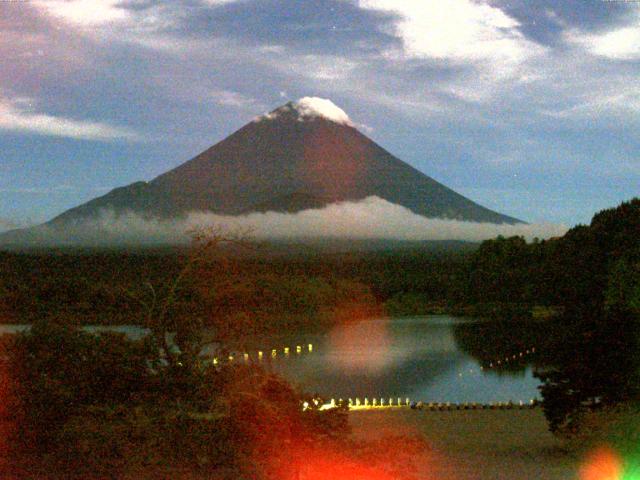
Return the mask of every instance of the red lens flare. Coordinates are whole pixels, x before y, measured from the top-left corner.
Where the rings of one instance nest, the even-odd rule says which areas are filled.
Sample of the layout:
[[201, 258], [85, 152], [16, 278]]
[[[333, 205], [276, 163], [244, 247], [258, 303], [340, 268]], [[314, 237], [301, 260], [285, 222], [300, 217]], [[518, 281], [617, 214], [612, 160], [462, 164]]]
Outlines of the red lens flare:
[[382, 370], [387, 364], [392, 341], [389, 334], [387, 322], [383, 321], [371, 321], [365, 320], [342, 324], [330, 331], [329, 340], [329, 350], [337, 353], [333, 360], [335, 368], [348, 372], [361, 371], [375, 371]]
[[622, 480], [623, 470], [623, 466], [622, 461], [618, 455], [609, 447], [600, 447], [589, 454], [580, 469], [579, 480]]
[[9, 414], [8, 410], [10, 381], [7, 362], [2, 357], [2, 347], [0, 347], [0, 472], [5, 471], [8, 466], [8, 460], [7, 456], [9, 447], [8, 443], [11, 431], [11, 423], [9, 419]]
[[306, 456], [301, 463], [299, 476], [300, 480], [325, 480], [329, 479], [336, 480], [397, 480], [397, 478], [386, 472], [373, 466], [364, 459], [355, 459], [343, 453], [338, 452], [333, 449], [326, 449], [319, 452], [315, 452]]

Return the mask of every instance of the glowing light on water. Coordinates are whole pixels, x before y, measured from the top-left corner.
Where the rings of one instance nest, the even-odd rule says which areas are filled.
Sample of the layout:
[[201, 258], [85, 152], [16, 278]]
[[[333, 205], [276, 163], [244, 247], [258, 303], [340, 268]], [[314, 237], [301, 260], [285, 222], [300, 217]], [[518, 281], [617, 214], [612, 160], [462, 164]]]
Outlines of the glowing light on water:
[[399, 353], [391, 351], [392, 339], [388, 329], [388, 322], [384, 321], [374, 322], [355, 322], [339, 325], [329, 333], [327, 350], [338, 353], [331, 359], [334, 370], [350, 373], [363, 371], [370, 372], [381, 371], [388, 367], [390, 361], [397, 360], [392, 356]]

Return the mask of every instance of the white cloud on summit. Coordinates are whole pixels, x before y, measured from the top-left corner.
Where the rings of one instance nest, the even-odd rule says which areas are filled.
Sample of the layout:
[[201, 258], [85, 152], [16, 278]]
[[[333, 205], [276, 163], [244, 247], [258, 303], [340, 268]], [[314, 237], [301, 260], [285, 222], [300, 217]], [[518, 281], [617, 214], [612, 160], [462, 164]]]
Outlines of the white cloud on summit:
[[134, 140], [138, 138], [136, 134], [124, 128], [103, 123], [84, 120], [78, 120], [36, 112], [31, 108], [32, 100], [25, 98], [10, 100], [0, 97], [0, 130], [33, 133], [42, 135], [104, 141], [117, 140]]
[[299, 116], [299, 120], [302, 121], [306, 119], [323, 118], [339, 124], [351, 126], [356, 126], [351, 120], [345, 111], [336, 105], [330, 100], [317, 97], [303, 97], [296, 102], [292, 102], [291, 105], [288, 104], [270, 113], [258, 117], [253, 121], [271, 120], [276, 118], [282, 113], [288, 111], [295, 110]]
[[302, 117], [309, 118], [322, 117], [337, 123], [348, 125], [353, 125], [349, 117], [344, 110], [341, 109], [330, 100], [317, 97], [303, 97], [294, 104], [294, 107]]

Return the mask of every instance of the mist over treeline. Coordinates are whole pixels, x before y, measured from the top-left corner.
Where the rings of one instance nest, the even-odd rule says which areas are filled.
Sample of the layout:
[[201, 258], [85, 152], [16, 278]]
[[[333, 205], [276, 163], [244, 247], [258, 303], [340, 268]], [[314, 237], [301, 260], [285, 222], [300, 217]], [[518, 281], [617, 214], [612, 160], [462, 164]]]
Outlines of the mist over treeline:
[[[637, 246], [636, 213], [638, 200], [596, 214], [591, 225], [575, 227], [562, 237], [528, 242], [521, 236], [501, 237], [478, 244], [454, 242], [429, 243], [407, 242], [403, 244], [380, 241], [374, 250], [365, 248], [369, 243], [352, 242], [352, 251], [337, 253], [346, 244], [338, 242], [323, 249], [289, 242], [255, 242], [249, 252], [221, 251], [225, 262], [216, 265], [207, 278], [195, 278], [179, 292], [174, 316], [199, 315], [205, 320], [214, 313], [239, 317], [248, 315], [258, 319], [256, 331], [268, 331], [271, 327], [312, 328], [332, 325], [341, 316], [393, 315], [447, 312], [477, 315], [494, 315], [498, 312], [530, 311], [533, 306], [576, 308], [581, 305], [601, 304], [614, 268], [624, 269]], [[62, 316], [84, 324], [108, 324], [140, 323], [144, 310], [137, 300], [151, 285], [160, 288], [178, 274], [189, 252], [189, 247], [151, 249], [112, 249], [46, 250], [0, 254], [0, 310], [3, 323], [23, 323], [44, 317]], [[223, 278], [229, 279], [225, 284], [216, 283]]]
[[375, 196], [371, 196], [358, 201], [344, 201], [332, 203], [320, 208], [310, 208], [293, 213], [269, 211], [260, 213], [256, 212], [243, 215], [223, 215], [210, 212], [195, 211], [180, 217], [158, 217], [140, 214], [134, 211], [116, 211], [112, 209], [103, 209], [96, 215], [64, 220], [57, 220], [0, 238], [0, 244], [43, 246], [75, 245], [80, 246], [124, 246], [169, 244], [178, 245], [188, 244], [190, 231], [198, 228], [215, 225], [231, 231], [249, 231], [256, 240], [284, 240], [319, 239], [423, 241], [463, 241], [478, 242], [499, 236], [522, 236], [528, 240], [560, 236], [568, 229], [562, 225], [546, 223], [535, 224], [519, 223], [515, 224], [467, 221], [443, 218], [428, 218], [417, 214], [405, 207]]

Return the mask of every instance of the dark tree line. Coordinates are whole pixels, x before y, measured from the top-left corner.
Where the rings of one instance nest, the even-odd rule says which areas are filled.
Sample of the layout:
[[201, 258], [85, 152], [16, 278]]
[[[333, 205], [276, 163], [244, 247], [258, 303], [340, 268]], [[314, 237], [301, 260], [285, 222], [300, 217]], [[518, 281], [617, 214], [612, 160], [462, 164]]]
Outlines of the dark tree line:
[[[460, 293], [460, 283], [464, 278], [463, 264], [464, 254], [460, 252], [437, 253], [416, 248], [398, 251], [354, 252], [341, 254], [271, 255], [268, 247], [236, 258], [224, 266], [224, 279], [228, 280], [223, 288], [190, 288], [186, 285], [176, 293], [173, 316], [186, 318], [202, 311], [235, 316], [240, 320], [251, 315], [256, 333], [269, 333], [269, 330], [326, 328], [331, 326], [342, 310], [359, 310], [364, 314], [421, 314], [445, 310], [452, 304], [465, 302]], [[183, 250], [136, 251], [55, 251], [14, 253], [0, 252], [0, 323], [29, 323], [42, 319], [65, 318], [80, 324], [140, 324], [146, 309], [137, 299], [147, 299], [152, 287], [156, 291], [179, 273], [188, 254]]]
[[575, 314], [604, 314], [618, 301], [616, 308], [628, 311], [634, 301], [631, 284], [637, 281], [637, 264], [640, 253], [640, 199], [634, 199], [615, 208], [602, 211], [595, 215], [589, 226], [580, 225], [569, 230], [563, 237], [527, 243], [520, 237], [502, 238], [486, 241], [468, 258], [466, 265], [466, 281], [462, 282], [463, 296], [470, 303], [494, 302], [557, 306]]
[[548, 327], [548, 335], [540, 340], [544, 354], [544, 366], [537, 372], [542, 381], [543, 406], [552, 430], [570, 433], [578, 428], [581, 416], [584, 412], [636, 401], [640, 399], [640, 292], [640, 199], [634, 199], [617, 207], [596, 213], [590, 225], [573, 227], [562, 237], [528, 244], [521, 238], [500, 238], [484, 242], [468, 259], [466, 264], [467, 276], [463, 294], [470, 303], [485, 302], [501, 306], [496, 310], [512, 320], [529, 317], [533, 305], [552, 307], [557, 315]]

